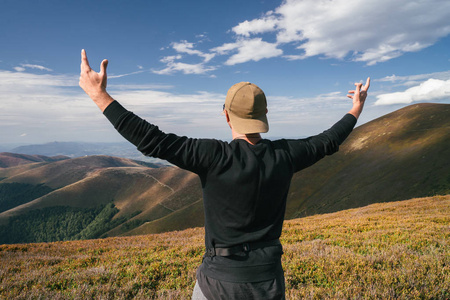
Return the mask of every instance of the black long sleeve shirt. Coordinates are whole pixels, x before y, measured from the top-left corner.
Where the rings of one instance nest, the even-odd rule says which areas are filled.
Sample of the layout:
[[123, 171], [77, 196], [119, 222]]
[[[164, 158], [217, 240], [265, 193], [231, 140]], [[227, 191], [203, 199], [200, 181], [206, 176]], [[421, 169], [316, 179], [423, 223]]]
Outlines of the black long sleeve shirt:
[[[213, 139], [196, 139], [164, 133], [156, 126], [128, 111], [117, 102], [113, 102], [103, 112], [120, 134], [133, 144], [145, 155], [161, 158], [179, 167], [197, 173], [202, 183], [205, 217], [205, 244], [206, 248], [230, 246], [251, 242], [278, 239], [281, 234], [288, 192], [293, 174], [313, 164], [325, 156], [335, 153], [356, 124], [356, 119], [352, 114], [347, 114], [329, 129], [320, 134], [304, 139], [283, 139], [272, 141], [264, 139], [253, 145], [244, 140], [236, 139], [229, 143]], [[256, 266], [256, 268], [273, 263], [273, 257], [268, 257], [266, 261], [260, 257], [261, 253], [254, 251], [255, 257], [248, 257], [245, 262], [224, 257], [205, 258], [202, 269], [205, 274], [217, 279], [231, 280], [229, 274], [234, 273], [227, 268]], [[265, 279], [270, 271], [266, 272], [262, 270], [256, 280]], [[245, 275], [235, 281], [244, 282], [249, 279]], [[273, 255], [278, 260], [282, 252], [277, 251]]]

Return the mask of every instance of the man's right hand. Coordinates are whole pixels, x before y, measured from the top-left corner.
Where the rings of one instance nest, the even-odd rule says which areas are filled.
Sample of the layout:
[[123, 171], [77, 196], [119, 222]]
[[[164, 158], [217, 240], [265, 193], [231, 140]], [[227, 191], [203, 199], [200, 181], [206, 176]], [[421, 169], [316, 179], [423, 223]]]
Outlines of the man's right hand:
[[100, 68], [100, 72], [98, 73], [91, 69], [87, 58], [86, 51], [83, 49], [81, 52], [81, 59], [80, 74], [79, 83], [80, 87], [84, 90], [99, 107], [103, 111], [113, 100], [106, 91], [107, 81], [107, 75], [106, 70], [108, 63], [106, 59], [101, 62]]

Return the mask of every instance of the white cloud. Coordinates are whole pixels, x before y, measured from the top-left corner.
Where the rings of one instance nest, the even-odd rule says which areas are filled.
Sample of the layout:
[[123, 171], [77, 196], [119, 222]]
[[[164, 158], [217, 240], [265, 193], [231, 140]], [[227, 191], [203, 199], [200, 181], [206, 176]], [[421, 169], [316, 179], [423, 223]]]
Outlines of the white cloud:
[[263, 32], [275, 31], [278, 21], [275, 17], [271, 16], [271, 12], [262, 19], [257, 19], [250, 21], [247, 20], [243, 22], [232, 28], [232, 31], [239, 35], [244, 35], [242, 36], [248, 37], [252, 34], [265, 33]]
[[[368, 65], [373, 65], [399, 57], [408, 52], [416, 52], [432, 45], [442, 38], [450, 34], [450, 1], [440, 0], [414, 1], [404, 0], [285, 0], [275, 10], [266, 12], [261, 18], [246, 20], [232, 27], [233, 41], [205, 50], [195, 49], [197, 45], [184, 40], [171, 44], [171, 48], [179, 54], [202, 57], [202, 62], [197, 64], [185, 64], [171, 60], [172, 56], [168, 56], [167, 68], [154, 73], [169, 74], [182, 71], [186, 74], [202, 74], [218, 68], [205, 66], [214, 58], [220, 55], [225, 56], [225, 66], [282, 56], [288, 60], [306, 59], [315, 56], [366, 63]], [[196, 37], [203, 39], [196, 44], [202, 44], [206, 36], [202, 34]], [[274, 42], [268, 42], [269, 35]]]
[[190, 55], [200, 56], [203, 60], [199, 63], [194, 64], [181, 62], [177, 61], [184, 57], [180, 54], [165, 57], [160, 60], [161, 62], [166, 64], [166, 68], [159, 70], [152, 70], [152, 72], [156, 74], [165, 75], [172, 74], [177, 72], [181, 72], [185, 74], [204, 74], [208, 72], [212, 71], [216, 69], [216, 67], [205, 65], [217, 54], [211, 53], [205, 53], [201, 51], [194, 49], [194, 44], [186, 41], [182, 41], [178, 43], [172, 43], [172, 47], [176, 52], [180, 53], [184, 53]]
[[167, 56], [161, 59], [161, 62], [165, 63], [169, 63], [182, 58], [182, 55], [177, 55], [173, 56]]
[[450, 80], [429, 79], [416, 86], [410, 88], [402, 92], [398, 92], [378, 95], [375, 105], [408, 104], [415, 102], [430, 102], [437, 101], [446, 100], [450, 98]]
[[413, 52], [421, 50], [433, 44], [439, 39], [450, 34], [450, 22], [448, 16], [450, 9], [450, 1], [432, 0], [426, 1], [390, 0], [286, 0], [273, 12], [269, 12], [261, 18], [242, 22], [231, 29], [239, 36], [247, 38], [253, 35], [275, 32], [278, 46], [289, 43], [298, 44], [299, 53], [289, 53], [284, 56], [289, 60], [302, 59], [314, 56], [323, 56], [329, 58], [343, 59], [349, 56], [352, 60], [364, 62], [371, 65], [398, 57], [407, 52]]
[[[86, 99], [78, 85], [78, 76], [44, 74], [40, 75], [23, 72], [13, 72], [0, 70], [0, 127], [5, 129], [0, 132], [0, 141], [33, 143], [45, 141], [66, 140], [71, 136], [75, 140], [83, 140], [83, 136], [93, 128], [100, 128], [96, 123], [95, 106]], [[20, 136], [25, 132], [27, 136]]]
[[112, 88], [115, 90], [165, 90], [174, 89], [174, 85], [158, 84], [119, 84], [109, 83], [108, 81], [108, 89]]
[[0, 70], [0, 91], [7, 87], [14, 89], [15, 87], [19, 92], [19, 89], [30, 87], [31, 86], [34, 90], [38, 87], [61, 86], [67, 87], [72, 86], [78, 86], [78, 76], [56, 75], [48, 75], [50, 74], [38, 75], [29, 73], [19, 72], [12, 72], [8, 71]]
[[30, 64], [20, 64], [20, 66], [14, 67], [15, 70], [19, 72], [22, 72], [26, 70], [27, 68], [32, 69], [36, 69], [44, 71], [51, 71], [53, 70], [46, 67], [40, 65]]
[[161, 70], [152, 70], [153, 73], [161, 75], [167, 75], [172, 74], [177, 72], [181, 72], [185, 74], [203, 74], [216, 69], [216, 68], [211, 66], [211, 67], [206, 66], [202, 63], [195, 64], [191, 64], [167, 60], [166, 59], [167, 67]]
[[223, 116], [221, 115], [223, 102], [225, 98], [225, 94], [221, 94], [202, 91], [190, 94], [178, 94], [167, 91], [143, 88], [136, 86], [125, 89], [117, 90], [112, 86], [110, 91], [111, 95], [129, 109], [141, 117], [158, 125], [160, 129], [166, 132], [171, 132], [181, 135], [185, 135], [193, 137], [209, 137], [226, 138], [229, 134], [227, 125]]
[[210, 61], [215, 55], [216, 54], [210, 53], [204, 53], [198, 50], [194, 50], [194, 44], [186, 41], [180, 41], [182, 42], [172, 44], [173, 49], [179, 53], [186, 53], [192, 55], [197, 55], [203, 58], [205, 63]]
[[428, 79], [435, 79], [446, 80], [450, 79], [450, 71], [444, 71], [442, 72], [436, 72], [432, 73], [422, 74], [403, 76], [398, 76], [394, 74], [380, 79], [376, 79], [375, 81], [382, 82], [387, 82], [396, 83], [403, 86], [413, 86], [418, 84]]
[[[91, 100], [78, 86], [78, 75], [69, 76], [65, 75], [40, 75], [23, 72], [15, 72], [0, 70], [0, 127], [4, 129], [0, 131], [0, 140], [4, 142], [37, 143], [56, 141], [122, 141], [120, 137]], [[223, 100], [226, 96], [205, 92], [179, 95], [166, 91], [172, 87], [165, 85], [116, 85], [112, 82], [108, 82], [108, 90], [113, 97], [138, 114], [158, 124], [163, 130], [200, 137], [222, 131], [226, 135], [226, 124], [221, 115]]]
[[235, 43], [226, 43], [221, 46], [211, 49], [212, 51], [217, 53], [221, 55], [225, 55], [229, 53], [231, 51], [235, 50], [239, 48], [239, 44], [237, 42]]
[[227, 65], [234, 65], [239, 63], [243, 63], [249, 61], [258, 61], [262, 59], [280, 56], [284, 52], [280, 49], [278, 49], [276, 44], [270, 43], [264, 41], [260, 38], [255, 38], [251, 39], [243, 39], [239, 40], [235, 43], [229, 43], [218, 47], [211, 50], [220, 54], [227, 54], [231, 52], [238, 52], [232, 55], [225, 63]]
[[[139, 70], [141, 71], [137, 71], [129, 73], [116, 75], [109, 75], [108, 73], [108, 78], [110, 79], [115, 78], [119, 78], [128, 76], [138, 74], [145, 72], [145, 70]], [[142, 69], [141, 67], [140, 69]]]
[[301, 42], [298, 48], [304, 51], [305, 57], [320, 55], [327, 57], [342, 58], [353, 53], [355, 61], [363, 61], [370, 65], [397, 57], [406, 52], [418, 51], [429, 46], [450, 33], [450, 23], [448, 17], [450, 2], [437, 0], [414, 2], [407, 0], [350, 0], [287, 0], [275, 11], [278, 16], [278, 29], [277, 38], [280, 43]]

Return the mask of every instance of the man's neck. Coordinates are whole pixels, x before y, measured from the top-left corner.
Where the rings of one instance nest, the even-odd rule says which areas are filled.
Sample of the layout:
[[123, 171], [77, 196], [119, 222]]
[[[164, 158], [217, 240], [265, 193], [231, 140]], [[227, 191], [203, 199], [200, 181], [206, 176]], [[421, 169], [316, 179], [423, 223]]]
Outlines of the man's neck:
[[254, 145], [260, 141], [262, 139], [260, 134], [258, 133], [246, 134], [242, 134], [238, 133], [233, 130], [232, 129], [232, 134], [233, 140], [236, 139], [242, 139], [253, 145]]

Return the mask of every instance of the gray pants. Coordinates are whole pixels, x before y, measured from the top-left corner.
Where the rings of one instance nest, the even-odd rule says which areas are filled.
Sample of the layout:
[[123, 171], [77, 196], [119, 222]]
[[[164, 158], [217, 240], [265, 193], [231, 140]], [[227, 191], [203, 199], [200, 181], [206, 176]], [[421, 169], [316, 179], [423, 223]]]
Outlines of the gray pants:
[[198, 284], [198, 282], [196, 282], [195, 286], [193, 291], [192, 300], [207, 300], [207, 299], [203, 294]]

